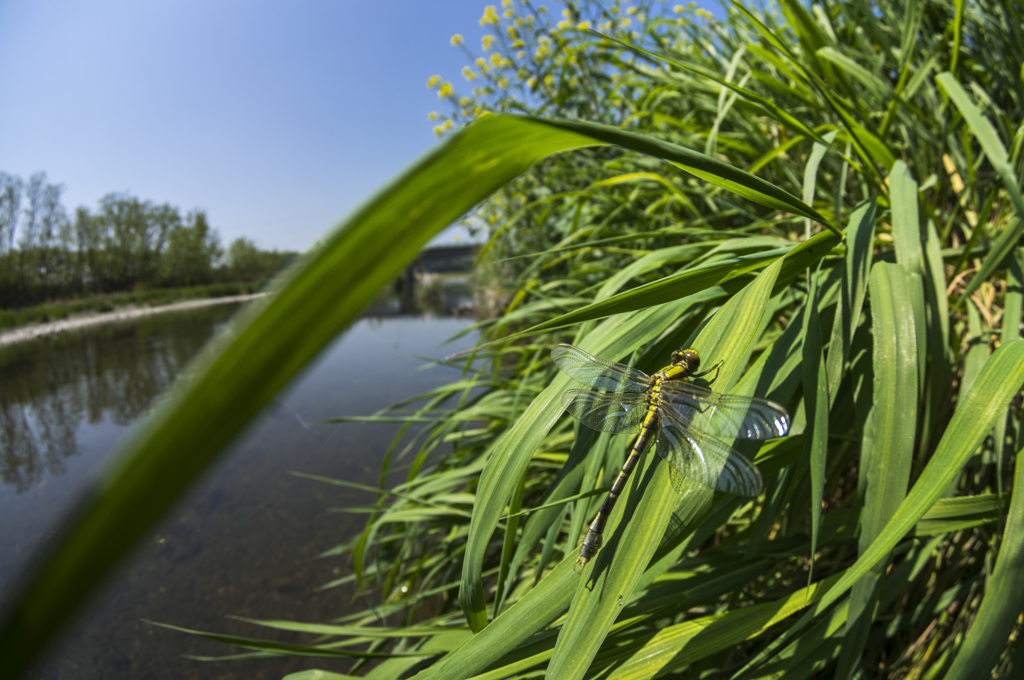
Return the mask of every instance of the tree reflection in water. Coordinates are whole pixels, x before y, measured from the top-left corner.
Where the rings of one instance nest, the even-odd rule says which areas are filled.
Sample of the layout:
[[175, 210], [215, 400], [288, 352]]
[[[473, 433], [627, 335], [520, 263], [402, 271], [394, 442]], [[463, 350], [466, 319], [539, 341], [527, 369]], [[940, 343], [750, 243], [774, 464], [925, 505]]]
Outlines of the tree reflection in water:
[[233, 304], [144, 317], [132, 322], [102, 325], [0, 348], [0, 481], [22, 493], [49, 475], [63, 474], [66, 458], [80, 453], [77, 435], [82, 423], [96, 424], [104, 421], [125, 427], [140, 417], [160, 393], [166, 389], [215, 330], [238, 308]]

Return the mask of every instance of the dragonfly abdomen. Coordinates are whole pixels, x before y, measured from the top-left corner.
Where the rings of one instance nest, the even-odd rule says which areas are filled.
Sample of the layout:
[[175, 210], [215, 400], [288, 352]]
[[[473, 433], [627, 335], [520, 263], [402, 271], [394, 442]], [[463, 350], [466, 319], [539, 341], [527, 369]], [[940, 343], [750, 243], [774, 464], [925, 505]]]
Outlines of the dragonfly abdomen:
[[587, 535], [582, 545], [574, 568], [577, 573], [581, 572], [587, 563], [599, 550], [601, 546], [601, 539], [607, 520], [618, 498], [624, 489], [630, 475], [637, 464], [641, 455], [657, 426], [658, 418], [655, 402], [651, 402], [641, 427], [641, 430], [635, 441], [631, 451], [588, 530]]

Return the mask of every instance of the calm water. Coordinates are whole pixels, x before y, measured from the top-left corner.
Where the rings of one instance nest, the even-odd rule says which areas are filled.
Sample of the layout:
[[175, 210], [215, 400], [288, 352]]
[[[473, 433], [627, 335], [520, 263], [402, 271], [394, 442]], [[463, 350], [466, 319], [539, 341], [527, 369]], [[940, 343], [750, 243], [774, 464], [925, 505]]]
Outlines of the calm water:
[[[236, 663], [200, 663], [181, 655], [223, 655], [239, 650], [154, 627], [142, 618], [228, 634], [275, 637], [272, 633], [229, 619], [227, 615], [325, 622], [377, 602], [352, 601], [353, 589], [343, 587], [317, 593], [314, 588], [348, 572], [341, 560], [313, 560], [314, 556], [359, 532], [366, 517], [331, 512], [331, 508], [367, 502], [365, 495], [289, 475], [291, 470], [375, 485], [381, 459], [397, 428], [391, 425], [304, 425], [337, 415], [363, 415], [458, 377], [455, 371], [438, 367], [416, 371], [423, 363], [411, 355], [438, 357], [471, 346], [469, 338], [441, 347], [442, 343], [467, 323], [453, 319], [395, 317], [361, 320], [335, 342], [232, 447], [140, 546], [27, 677], [39, 678], [278, 678], [289, 672], [314, 667], [344, 671], [344, 661], [275, 659]], [[20, 573], [31, 567], [42, 544], [51, 537], [61, 516], [72, 508], [87, 479], [117, 442], [235, 308], [223, 306], [152, 317], [128, 323], [100, 327], [0, 350], [0, 575], [0, 601], [7, 598]]]

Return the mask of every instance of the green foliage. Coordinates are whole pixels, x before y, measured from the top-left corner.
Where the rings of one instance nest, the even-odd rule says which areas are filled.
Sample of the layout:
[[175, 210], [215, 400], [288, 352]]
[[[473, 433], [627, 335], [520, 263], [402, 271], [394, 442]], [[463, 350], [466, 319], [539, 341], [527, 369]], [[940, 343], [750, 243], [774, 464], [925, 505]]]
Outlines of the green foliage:
[[224, 267], [226, 276], [235, 281], [246, 281], [263, 280], [282, 268], [290, 260], [294, 257], [295, 253], [272, 251], [262, 251], [250, 240], [240, 236], [230, 244], [226, 252]]
[[64, 186], [47, 184], [45, 173], [37, 173], [27, 181], [0, 171], [0, 307], [24, 307], [49, 300], [72, 298], [88, 294], [134, 291], [151, 288], [207, 285], [216, 282], [265, 280], [281, 269], [296, 254], [257, 250], [251, 242], [239, 238], [244, 247], [223, 263], [219, 237], [201, 210], [189, 213], [183, 221], [178, 208], [167, 204], [156, 205], [125, 193], [104, 195], [95, 214], [80, 206], [71, 220], [59, 200]]
[[[381, 478], [405, 457], [405, 482], [377, 493], [364, 533], [324, 554], [352, 559], [353, 573], [323, 587], [357, 580], [378, 605], [327, 625], [266, 620], [254, 624], [320, 636], [303, 645], [203, 634], [251, 651], [232, 659], [284, 653], [356, 658], [351, 673], [393, 651], [367, 678], [558, 677], [646, 678], [668, 674], [752, 678], [962, 676], [1009, 668], [1007, 642], [1024, 605], [1019, 579], [1022, 507], [1019, 466], [1024, 347], [1021, 337], [1022, 197], [1021, 9], [1013, 4], [784, 3], [764, 13], [737, 5], [722, 24], [682, 7], [680, 20], [617, 4], [573, 3], [559, 26], [529, 4], [488, 9], [481, 22], [494, 31], [485, 86], [464, 103], [449, 83], [433, 83], [455, 107], [449, 128], [479, 118], [381, 193], [289, 276], [265, 308], [231, 331], [148, 425], [24, 594], [0, 637], [0, 656], [15, 670], [97, 578], [206, 462], [439, 229], [460, 215], [491, 236], [484, 260], [501, 314], [476, 324], [485, 338], [475, 357], [449, 360], [465, 369], [462, 379], [361, 421], [396, 420], [425, 428], [394, 443]], [[646, 455], [607, 523], [605, 546], [580, 577], [571, 571], [582, 533], [623, 460], [629, 438], [587, 431], [559, 412], [567, 380], [547, 358], [554, 344], [567, 341], [605, 358], [657, 371], [672, 350], [693, 345], [709, 363], [724, 361], [713, 388], [785, 403], [794, 421], [789, 437], [743, 450], [760, 467], [766, 490], [757, 500], [723, 496], [695, 484], [680, 497], [656, 456]], [[590, 121], [481, 115], [489, 110], [587, 117]]]

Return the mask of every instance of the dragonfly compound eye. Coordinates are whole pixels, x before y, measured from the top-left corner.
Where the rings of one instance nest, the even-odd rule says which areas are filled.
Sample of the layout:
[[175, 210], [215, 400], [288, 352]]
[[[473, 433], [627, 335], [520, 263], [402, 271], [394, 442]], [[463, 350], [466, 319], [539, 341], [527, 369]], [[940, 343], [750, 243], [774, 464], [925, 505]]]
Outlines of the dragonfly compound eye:
[[687, 349], [682, 352], [682, 358], [686, 363], [687, 369], [692, 373], [698, 371], [700, 366], [700, 359], [697, 352], [692, 349]]

